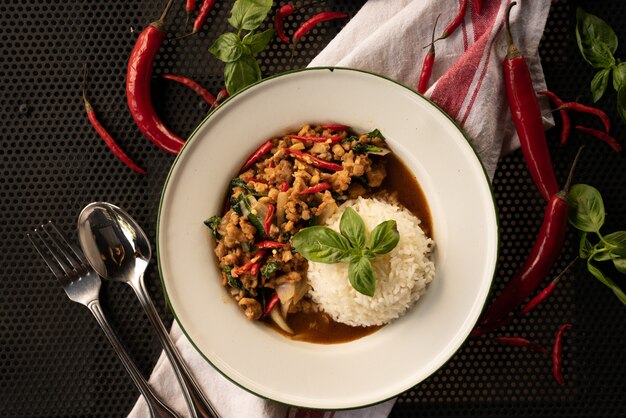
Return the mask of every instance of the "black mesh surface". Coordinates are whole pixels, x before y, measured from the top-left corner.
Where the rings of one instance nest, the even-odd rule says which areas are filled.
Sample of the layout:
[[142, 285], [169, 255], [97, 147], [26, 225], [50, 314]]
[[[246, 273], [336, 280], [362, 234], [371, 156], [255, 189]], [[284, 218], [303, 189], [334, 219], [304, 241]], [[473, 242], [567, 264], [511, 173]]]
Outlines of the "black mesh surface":
[[[75, 239], [74, 224], [81, 207], [94, 200], [106, 200], [127, 209], [144, 227], [154, 243], [157, 211], [162, 185], [173, 158], [142, 137], [127, 110], [124, 87], [126, 62], [139, 30], [160, 14], [164, 1], [25, 1], [0, 3], [0, 261], [0, 417], [125, 416], [138, 395], [127, 374], [87, 309], [71, 302], [29, 245], [24, 234], [38, 224], [51, 218]], [[510, 324], [504, 334], [525, 336], [549, 346], [560, 323], [572, 322], [575, 328], [566, 336], [564, 366], [566, 385], [558, 386], [552, 377], [549, 357], [480, 339], [467, 341], [445, 366], [420, 384], [400, 396], [392, 417], [571, 417], [614, 417], [626, 415], [623, 393], [626, 373], [624, 328], [626, 310], [607, 289], [580, 268], [566, 275], [552, 298], [531, 314]], [[554, 2], [541, 46], [542, 60], [549, 87], [565, 98], [590, 102], [588, 85], [594, 73], [577, 52], [574, 30], [576, 4], [606, 19], [622, 41], [626, 39], [626, 10], [620, 2]], [[503, 159], [493, 180], [501, 227], [499, 266], [493, 290], [499, 290], [520, 265], [533, 242], [543, 215], [543, 202], [527, 172], [519, 151]], [[171, 39], [181, 33], [185, 15], [180, 1], [169, 19], [170, 36], [157, 58], [155, 75], [171, 72], [194, 78], [215, 93], [222, 87], [222, 66], [206, 51], [211, 41], [225, 29], [231, 1], [219, 1], [200, 35], [179, 42]], [[103, 306], [119, 334], [147, 376], [161, 351], [130, 288], [104, 283]], [[626, 224], [626, 200], [622, 197], [626, 180], [623, 156], [613, 154], [606, 146], [590, 141], [577, 172], [576, 181], [595, 185], [603, 194], [607, 211], [606, 231], [623, 229]], [[190, 90], [167, 81], [155, 79], [152, 89], [161, 114], [174, 131], [186, 136], [202, 120], [207, 108]], [[293, 61], [289, 62], [289, 47], [276, 39], [260, 57], [262, 72], [267, 75], [305, 66], [341, 28], [342, 23], [330, 23], [306, 37]], [[102, 121], [122, 146], [150, 174], [140, 177], [118, 162], [87, 123], [80, 95], [82, 64], [89, 63], [88, 94]], [[563, 182], [581, 136], [576, 135], [567, 147], [558, 146], [558, 129], [548, 133], [557, 176]], [[334, 1], [311, 7], [286, 21], [289, 31], [307, 14], [327, 8], [355, 15], [364, 0]], [[146, 280], [165, 320], [171, 321], [161, 294], [156, 264], [150, 264]], [[615, 95], [611, 90], [599, 104], [611, 114], [616, 138], [623, 138], [625, 130], [615, 111]], [[553, 273], [559, 272], [576, 255], [577, 235], [570, 230], [565, 250]], [[616, 56], [626, 56], [626, 48], [621, 44]]]

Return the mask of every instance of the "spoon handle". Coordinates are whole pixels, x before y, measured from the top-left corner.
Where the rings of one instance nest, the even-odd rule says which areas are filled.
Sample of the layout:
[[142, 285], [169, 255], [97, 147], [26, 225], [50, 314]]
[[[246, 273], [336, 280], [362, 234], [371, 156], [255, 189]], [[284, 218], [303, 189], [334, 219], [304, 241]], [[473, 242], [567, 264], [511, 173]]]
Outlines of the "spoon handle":
[[139, 275], [136, 280], [132, 280], [128, 282], [135, 292], [140, 302], [153, 326], [169, 360], [182, 387], [185, 399], [193, 416], [199, 418], [219, 418], [219, 415], [200, 389], [173, 343], [157, 312], [145, 286], [143, 275]]
[[102, 310], [98, 300], [94, 300], [87, 306], [92, 313], [101, 327], [135, 384], [146, 401], [152, 417], [157, 418], [178, 418], [178, 415], [166, 406], [157, 396], [152, 390], [136, 366], [110, 326]]

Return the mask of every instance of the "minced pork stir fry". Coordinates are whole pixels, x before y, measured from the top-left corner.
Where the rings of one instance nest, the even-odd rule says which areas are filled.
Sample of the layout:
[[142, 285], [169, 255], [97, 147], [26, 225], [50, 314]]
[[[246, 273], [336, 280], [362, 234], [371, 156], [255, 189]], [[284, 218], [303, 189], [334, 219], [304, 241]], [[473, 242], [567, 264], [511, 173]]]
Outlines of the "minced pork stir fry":
[[343, 201], [368, 194], [381, 185], [386, 175], [384, 156], [390, 152], [379, 130], [355, 136], [348, 126], [328, 125], [315, 126], [305, 125], [298, 132], [267, 140], [245, 163], [240, 174], [229, 185], [227, 208], [222, 217], [215, 216], [205, 220], [217, 241], [215, 251], [222, 271], [223, 285], [229, 287], [231, 293], [249, 320], [259, 320], [268, 316], [287, 332], [291, 331], [285, 320], [288, 313], [300, 311], [313, 311], [317, 308], [306, 296], [308, 289], [306, 274], [308, 268], [307, 261], [290, 246], [292, 236], [302, 228], [320, 223], [332, 215]]

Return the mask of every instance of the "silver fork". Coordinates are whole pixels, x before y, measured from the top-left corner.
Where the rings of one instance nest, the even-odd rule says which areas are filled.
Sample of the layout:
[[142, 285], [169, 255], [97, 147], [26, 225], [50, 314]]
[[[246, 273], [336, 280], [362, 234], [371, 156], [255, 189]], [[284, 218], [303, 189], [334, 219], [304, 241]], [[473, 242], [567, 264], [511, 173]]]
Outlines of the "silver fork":
[[86, 261], [81, 251], [69, 243], [55, 225], [50, 220], [47, 224], [41, 225], [40, 229], [34, 229], [33, 234], [26, 234], [36, 250], [59, 281], [69, 298], [73, 301], [87, 307], [92, 313], [101, 327], [137, 387], [146, 400], [152, 417], [167, 418], [178, 418], [177, 414], [164, 404], [152, 390], [134, 363], [110, 326], [101, 308], [99, 300], [99, 294], [101, 286], [101, 279], [93, 269]]

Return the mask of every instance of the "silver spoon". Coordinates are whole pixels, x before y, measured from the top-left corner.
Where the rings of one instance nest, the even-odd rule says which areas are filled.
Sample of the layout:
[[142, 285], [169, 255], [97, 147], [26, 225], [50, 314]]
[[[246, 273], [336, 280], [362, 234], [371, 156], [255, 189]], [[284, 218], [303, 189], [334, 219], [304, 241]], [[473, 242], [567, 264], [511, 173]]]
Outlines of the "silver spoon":
[[99, 275], [108, 280], [127, 283], [134, 291], [158, 335], [182, 388], [191, 413], [194, 418], [203, 418], [220, 417], [204, 395], [189, 371], [171, 340], [162, 322], [146, 289], [143, 276], [151, 256], [151, 248], [147, 236], [133, 218], [120, 208], [105, 202], [93, 202], [85, 207], [80, 213], [78, 221], [78, 233], [80, 244], [87, 259]]

